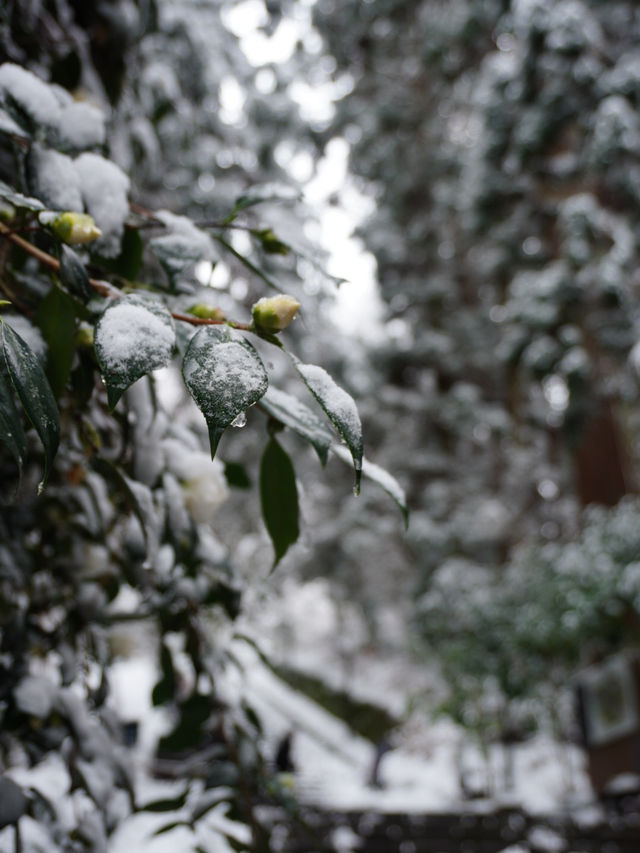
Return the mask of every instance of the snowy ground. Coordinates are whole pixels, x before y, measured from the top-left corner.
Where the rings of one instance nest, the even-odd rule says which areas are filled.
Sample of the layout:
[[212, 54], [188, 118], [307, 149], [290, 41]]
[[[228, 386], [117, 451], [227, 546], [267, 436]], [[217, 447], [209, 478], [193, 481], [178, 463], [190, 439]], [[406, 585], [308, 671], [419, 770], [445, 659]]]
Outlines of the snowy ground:
[[[393, 750], [384, 757], [381, 767], [382, 789], [373, 789], [367, 785], [374, 756], [373, 744], [351, 733], [347, 725], [283, 683], [270, 671], [250, 644], [237, 638], [233, 643], [233, 654], [239, 665], [228, 668], [223, 690], [232, 698], [242, 694], [260, 715], [265, 731], [267, 749], [273, 754], [279, 738], [293, 730], [294, 786], [300, 800], [333, 808], [390, 812], [440, 812], [471, 808], [462, 800], [455, 763], [462, 735], [452, 724], [415, 714], [396, 734]], [[515, 749], [515, 788], [508, 792], [497, 787], [492, 798], [473, 801], [473, 808], [488, 811], [500, 804], [519, 805], [534, 813], [557, 813], [566, 809], [579, 810], [594, 820], [598, 818], [579, 750], [562, 748], [542, 735]], [[165, 712], [150, 707], [150, 692], [157, 677], [150, 649], [142, 645], [113, 669], [112, 683], [121, 719], [141, 721], [141, 736], [134, 754], [140, 803], [173, 796], [183, 787], [181, 783], [157, 782], [146, 773], [157, 738], [170, 724]], [[336, 614], [324, 588], [316, 583], [302, 587], [292, 584], [281, 591], [278, 625], [286, 624], [288, 661], [315, 673], [339, 673], [330, 639], [336, 633]], [[215, 832], [216, 827], [231, 828], [242, 841], [246, 828], [228, 823], [222, 805], [201, 822], [196, 835], [186, 826], [153, 838], [154, 831], [168, 822], [167, 815], [143, 813], [125, 819], [109, 843], [108, 853], [188, 853], [198, 842], [212, 853], [225, 853], [230, 849]], [[393, 655], [357, 654], [359, 630], [354, 620], [350, 687], [362, 697], [387, 702], [390, 711], [397, 715], [423, 674]], [[53, 756], [37, 768], [11, 771], [10, 775], [20, 784], [34, 786], [66, 809], [82, 809], [82, 802], [60, 795], [67, 783], [61, 760]], [[474, 746], [467, 744], [464, 755], [466, 770], [477, 768], [479, 784], [486, 782], [486, 767]], [[264, 645], [283, 651], [275, 629], [264, 616], [259, 633]], [[25, 818], [22, 829], [26, 840], [38, 841], [37, 824]], [[0, 850], [12, 849], [12, 829], [0, 832]], [[498, 750], [492, 757], [495, 780], [499, 780], [503, 753]], [[191, 798], [203, 796], [195, 785]], [[39, 850], [48, 850], [41, 837]], [[340, 653], [346, 651], [343, 635]]]

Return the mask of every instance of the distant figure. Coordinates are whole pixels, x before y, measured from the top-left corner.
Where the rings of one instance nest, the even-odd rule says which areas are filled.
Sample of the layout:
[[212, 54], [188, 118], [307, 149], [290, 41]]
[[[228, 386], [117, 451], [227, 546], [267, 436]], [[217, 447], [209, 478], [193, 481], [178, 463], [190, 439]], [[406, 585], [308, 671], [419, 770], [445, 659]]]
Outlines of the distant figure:
[[384, 787], [380, 778], [380, 767], [383, 757], [393, 748], [389, 742], [383, 738], [376, 746], [374, 754], [374, 760], [368, 782], [369, 787], [378, 789]]
[[292, 773], [296, 770], [293, 762], [291, 753], [293, 736], [293, 731], [289, 730], [285, 736], [279, 742], [275, 757], [275, 764], [278, 772], [285, 773]]

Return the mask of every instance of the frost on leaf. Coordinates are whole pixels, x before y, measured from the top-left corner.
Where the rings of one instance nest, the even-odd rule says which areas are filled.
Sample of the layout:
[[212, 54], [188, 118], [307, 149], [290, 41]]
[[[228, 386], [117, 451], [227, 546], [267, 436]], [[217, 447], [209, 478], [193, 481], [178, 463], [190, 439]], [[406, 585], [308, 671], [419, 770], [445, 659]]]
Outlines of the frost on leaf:
[[167, 232], [153, 239], [150, 244], [152, 250], [165, 270], [170, 281], [174, 285], [179, 283], [181, 277], [188, 273], [196, 262], [200, 260], [213, 260], [215, 255], [213, 243], [210, 236], [196, 226], [191, 220], [186, 217], [176, 215], [164, 210], [160, 210], [154, 215], [167, 227]]
[[260, 405], [273, 417], [308, 441], [315, 449], [323, 465], [326, 464], [329, 449], [335, 436], [327, 425], [321, 421], [311, 409], [295, 397], [270, 385]]
[[172, 318], [165, 306], [160, 303], [137, 296], [129, 296], [112, 303], [103, 313], [97, 324], [95, 334], [95, 350], [107, 388], [110, 408], [114, 407], [122, 394], [133, 382], [155, 369], [166, 366], [171, 358], [175, 344], [175, 332]]
[[349, 394], [340, 387], [324, 369], [316, 365], [302, 363], [295, 359], [294, 363], [298, 372], [309, 389], [346, 443], [351, 453], [356, 474], [356, 493], [359, 489], [362, 466], [363, 447], [362, 428], [360, 419], [355, 402]]
[[260, 399], [266, 392], [268, 385], [267, 374], [260, 358], [253, 346], [241, 335], [228, 327], [207, 326], [201, 329], [192, 339], [185, 355], [182, 370], [186, 386], [206, 419], [209, 431], [212, 458], [222, 434], [238, 415]]

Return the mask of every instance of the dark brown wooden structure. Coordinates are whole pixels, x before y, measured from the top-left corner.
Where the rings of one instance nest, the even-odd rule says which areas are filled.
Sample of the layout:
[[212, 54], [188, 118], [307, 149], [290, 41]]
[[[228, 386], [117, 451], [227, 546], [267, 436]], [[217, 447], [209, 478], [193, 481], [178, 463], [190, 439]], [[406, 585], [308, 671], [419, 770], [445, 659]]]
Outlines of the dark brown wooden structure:
[[640, 658], [635, 654], [621, 653], [583, 671], [576, 679], [578, 710], [583, 742], [588, 757], [588, 771], [594, 791], [601, 797], [616, 792], [617, 784], [622, 795], [625, 781], [619, 777], [626, 777], [627, 788], [633, 781], [632, 776], [637, 776], [640, 784]]

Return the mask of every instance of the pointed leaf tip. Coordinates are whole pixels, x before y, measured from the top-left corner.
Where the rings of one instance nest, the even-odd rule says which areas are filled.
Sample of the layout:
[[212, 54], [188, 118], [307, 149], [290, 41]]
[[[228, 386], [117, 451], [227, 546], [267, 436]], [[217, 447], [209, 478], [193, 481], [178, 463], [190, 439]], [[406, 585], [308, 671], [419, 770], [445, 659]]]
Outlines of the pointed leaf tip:
[[352, 456], [355, 473], [355, 493], [359, 494], [363, 454], [363, 441], [361, 421], [356, 405], [352, 397], [334, 381], [332, 377], [322, 368], [316, 365], [302, 363], [294, 357], [293, 361], [298, 372], [309, 389], [345, 442]]
[[268, 385], [267, 375], [263, 364], [253, 345], [239, 333], [226, 326], [205, 326], [191, 339], [183, 360], [182, 372], [185, 385], [204, 416], [208, 426], [212, 458], [214, 456], [220, 439], [225, 430], [238, 416], [261, 398], [266, 392]]

